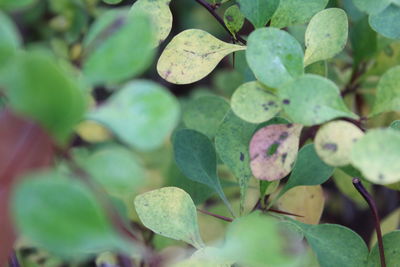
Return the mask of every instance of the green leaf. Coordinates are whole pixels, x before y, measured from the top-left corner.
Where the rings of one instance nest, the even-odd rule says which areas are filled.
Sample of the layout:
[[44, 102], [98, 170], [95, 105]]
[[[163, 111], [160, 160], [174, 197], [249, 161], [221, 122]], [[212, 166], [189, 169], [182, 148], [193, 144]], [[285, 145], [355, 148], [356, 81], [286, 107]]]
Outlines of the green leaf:
[[355, 64], [359, 64], [363, 60], [371, 58], [377, 51], [377, 35], [375, 31], [373, 31], [368, 22], [368, 18], [365, 16], [364, 18], [356, 22], [353, 27], [350, 28], [350, 37]]
[[1, 39], [0, 47], [6, 46], [14, 48], [18, 48], [20, 47], [22, 42], [21, 37], [18, 32], [17, 26], [14, 23], [6, 14], [1, 11], [0, 12], [0, 41]]
[[19, 1], [11, 0], [0, 0], [0, 9], [10, 11], [15, 11], [28, 8], [33, 5], [38, 1], [36, 0], [17, 0]]
[[[385, 258], [387, 267], [388, 266], [396, 266], [400, 261], [400, 254], [399, 245], [398, 245], [400, 241], [400, 230], [398, 230], [387, 234], [383, 236], [383, 244], [385, 252]], [[376, 244], [373, 248], [369, 256], [368, 261], [368, 267], [377, 267], [381, 266], [378, 245]]]
[[230, 110], [229, 104], [224, 98], [216, 96], [205, 96], [193, 100], [189, 102], [183, 113], [183, 122], [188, 128], [193, 129], [206, 135], [211, 139], [214, 138], [218, 128], [226, 114]]
[[253, 24], [255, 28], [260, 28], [264, 27], [271, 18], [274, 13], [278, 7], [280, 0], [250, 0], [252, 1], [244, 0], [238, 0], [237, 2], [240, 8], [240, 10], [247, 19]]
[[233, 5], [227, 9], [226, 10], [224, 14], [224, 22], [227, 27], [232, 34], [235, 35], [243, 26], [245, 17], [244, 16], [240, 11], [238, 6], [237, 5]]
[[38, 121], [61, 143], [65, 143], [72, 132], [75, 125], [82, 118], [85, 107], [85, 100], [83, 91], [79, 86], [76, 80], [69, 76], [53, 59], [38, 52], [19, 52], [0, 74], [0, 87], [4, 87], [9, 103], [14, 110]]
[[369, 16], [369, 22], [372, 28], [380, 34], [388, 38], [395, 39], [400, 39], [400, 29], [398, 26], [398, 20], [400, 16], [400, 6], [392, 4], [385, 9], [379, 13]]
[[298, 124], [273, 124], [262, 128], [257, 131], [252, 138], [250, 144], [250, 164], [253, 175], [258, 179], [272, 181], [281, 179], [288, 175], [292, 168], [298, 152], [299, 138], [302, 126]]
[[[397, 230], [400, 224], [400, 207], [395, 210], [390, 212], [385, 218], [381, 219], [381, 229], [382, 235], [385, 235]], [[378, 244], [377, 243], [377, 236], [376, 231], [375, 229], [372, 235], [371, 234], [370, 246], [373, 250], [374, 245]], [[387, 249], [386, 245], [385, 247], [385, 251]]]
[[115, 133], [124, 142], [140, 150], [152, 150], [162, 145], [165, 140], [169, 135], [177, 124], [179, 119], [179, 105], [175, 97], [162, 86], [150, 81], [142, 80], [137, 80], [127, 84], [117, 92], [113, 94], [106, 104], [102, 106], [88, 115], [89, 119], [95, 120], [103, 124]]
[[321, 267], [353, 266], [365, 266], [367, 261], [368, 253], [368, 248], [362, 238], [350, 229], [340, 225], [332, 224], [308, 225], [298, 222], [292, 221], [301, 228], [309, 244], [318, 257], [318, 261]]
[[167, 38], [172, 28], [173, 17], [171, 11], [169, 7], [171, 0], [156, 0], [158, 1], [150, 0], [137, 0], [133, 5], [130, 12], [142, 12], [146, 14], [151, 18], [152, 24], [155, 28], [155, 35], [156, 37], [153, 43], [154, 48], [158, 45]]
[[308, 144], [301, 148], [299, 152], [292, 172], [287, 182], [284, 187], [276, 198], [277, 199], [289, 190], [297, 186], [309, 186], [318, 185], [322, 184], [330, 178], [333, 173], [334, 168], [325, 164], [317, 155], [313, 144]]
[[390, 69], [381, 76], [377, 88], [375, 102], [370, 116], [373, 116], [383, 112], [394, 111], [400, 111], [400, 66], [397, 66]]
[[309, 21], [313, 15], [324, 9], [328, 2], [328, 0], [306, 0], [308, 1], [300, 0], [280, 0], [279, 6], [272, 18], [271, 22], [271, 26], [278, 28], [283, 28], [291, 25], [298, 24], [303, 24]]
[[303, 74], [303, 50], [297, 40], [288, 33], [274, 28], [261, 28], [251, 33], [248, 39], [248, 46], [246, 52], [246, 56], [249, 66], [255, 75], [257, 79], [266, 85], [273, 88], [277, 88], [299, 76]]
[[390, 5], [391, 0], [353, 0], [354, 5], [360, 10], [369, 14], [375, 14], [380, 12]]
[[58, 256], [68, 259], [76, 259], [89, 256], [84, 253], [94, 253], [109, 250], [114, 250], [118, 245], [118, 238], [104, 212], [96, 200], [93, 194], [79, 181], [65, 178], [56, 173], [50, 173], [32, 175], [17, 186], [12, 199], [12, 211], [17, 228], [22, 235], [43, 248]]
[[100, 16], [90, 28], [84, 41], [85, 56], [83, 62], [83, 71], [88, 82], [95, 85], [104, 84], [118, 84], [142, 73], [148, 67], [152, 60], [155, 52], [151, 44], [154, 42], [152, 27], [149, 18], [145, 15], [138, 12], [129, 13], [127, 9], [113, 9]]
[[156, 233], [170, 238], [186, 242], [199, 249], [205, 246], [201, 238], [197, 221], [197, 213], [195, 205], [189, 195], [181, 189], [174, 187], [164, 187], [164, 188], [153, 190], [137, 196], [134, 201], [135, 207], [140, 219], [145, 226]]
[[253, 123], [260, 123], [269, 120], [275, 116], [279, 112], [281, 108], [281, 104], [278, 97], [273, 94], [267, 90], [258, 82], [254, 81], [243, 84], [236, 90], [232, 96], [231, 101], [232, 110], [234, 111], [237, 116], [246, 121]]
[[176, 132], [173, 140], [174, 154], [177, 165], [187, 178], [206, 185], [215, 190], [223, 201], [233, 214], [232, 209], [222, 189], [217, 173], [217, 162], [216, 153], [212, 143], [206, 136], [196, 131], [189, 129], [183, 129]]
[[310, 126], [322, 123], [338, 117], [346, 117], [356, 119], [359, 117], [351, 112], [348, 109], [341, 98], [339, 88], [331, 81], [320, 76], [310, 74], [306, 74], [281, 87], [278, 93], [283, 102], [283, 107], [286, 112], [294, 122], [302, 124], [306, 126]]
[[253, 134], [256, 129], [257, 125], [244, 121], [235, 115], [233, 111], [228, 112], [223, 121], [218, 129], [215, 139], [215, 147], [221, 160], [224, 162], [237, 178], [239, 183], [241, 195], [241, 212], [243, 212], [248, 182], [252, 176], [252, 173], [250, 167], [249, 144]]
[[387, 129], [374, 129], [369, 131], [358, 141], [354, 144], [351, 156], [352, 163], [356, 168], [360, 169], [365, 178], [370, 181], [377, 184], [388, 184], [395, 183], [400, 181], [400, 166], [398, 163], [400, 159], [400, 132], [389, 128]]
[[203, 78], [209, 74], [225, 56], [233, 52], [246, 49], [246, 47], [227, 43], [221, 41], [210, 34], [204, 31], [196, 29], [190, 29], [182, 32], [175, 36], [163, 51], [157, 63], [157, 70], [160, 76], [169, 82], [176, 84], [187, 84], [195, 82]]
[[390, 126], [391, 128], [396, 130], [400, 130], [400, 120], [395, 120], [397, 121], [393, 121]]
[[348, 21], [346, 13], [342, 9], [336, 8], [329, 8], [331, 9], [326, 9], [316, 14], [311, 20], [307, 28], [305, 35], [305, 44], [306, 48], [304, 58], [304, 64], [307, 65], [321, 60], [325, 60], [331, 58], [343, 50], [346, 44], [348, 36]]
[[324, 60], [320, 60], [322, 61], [318, 61], [309, 65], [305, 68], [305, 72], [309, 74], [313, 74], [318, 75], [323, 77], [327, 77], [328, 73], [328, 69], [327, 62]]
[[103, 0], [103, 2], [107, 3], [105, 4], [109, 4], [113, 5], [121, 3], [123, 0]]
[[82, 165], [92, 178], [104, 187], [110, 194], [118, 196], [125, 196], [137, 192], [137, 187], [143, 184], [145, 175], [143, 168], [139, 162], [138, 158], [130, 151], [123, 147], [114, 145], [100, 149], [95, 152], [88, 157], [82, 160]]
[[315, 144], [316, 151], [319, 157], [327, 164], [333, 166], [345, 166], [350, 164], [350, 156], [352, 149], [354, 143], [365, 134], [358, 127], [353, 124], [349, 122], [343, 121], [332, 121], [322, 126], [318, 131], [314, 140]]

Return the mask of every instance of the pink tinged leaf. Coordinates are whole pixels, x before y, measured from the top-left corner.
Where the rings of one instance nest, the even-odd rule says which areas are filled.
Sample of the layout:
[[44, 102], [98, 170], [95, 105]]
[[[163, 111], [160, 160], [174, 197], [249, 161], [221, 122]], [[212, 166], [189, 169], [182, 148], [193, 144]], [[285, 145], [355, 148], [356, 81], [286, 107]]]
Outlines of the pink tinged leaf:
[[275, 124], [273, 125], [269, 125], [258, 130], [251, 139], [250, 146], [250, 156], [251, 160], [250, 165], [253, 175], [258, 179], [272, 181], [281, 179], [290, 173], [296, 159], [298, 151], [300, 134], [303, 126], [299, 124]]

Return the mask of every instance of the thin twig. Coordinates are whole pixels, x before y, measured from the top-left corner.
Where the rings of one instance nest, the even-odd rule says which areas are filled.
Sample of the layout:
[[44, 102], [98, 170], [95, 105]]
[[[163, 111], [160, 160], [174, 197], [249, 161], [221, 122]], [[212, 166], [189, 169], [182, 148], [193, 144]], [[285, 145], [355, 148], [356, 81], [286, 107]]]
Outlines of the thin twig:
[[204, 0], [194, 0], [197, 2], [201, 5], [208, 10], [208, 11], [221, 25], [234, 39], [239, 41], [240, 42], [245, 45], [247, 44], [246, 40], [245, 40], [240, 36], [238, 34], [234, 34], [230, 32], [230, 31], [225, 24], [222, 18], [216, 13], [215, 8], [208, 3]]
[[199, 209], [197, 208], [198, 211], [204, 214], [215, 217], [216, 218], [229, 222], [231, 222], [234, 220], [231, 218], [220, 215], [209, 212], [205, 210]]
[[384, 250], [382, 235], [380, 224], [380, 219], [378, 213], [378, 212], [375, 201], [372, 197], [364, 187], [361, 182], [359, 178], [353, 178], [352, 182], [354, 186], [357, 190], [362, 196], [365, 199], [369, 206], [374, 218], [377, 237], [379, 250], [380, 255], [381, 267], [386, 267], [385, 257]]

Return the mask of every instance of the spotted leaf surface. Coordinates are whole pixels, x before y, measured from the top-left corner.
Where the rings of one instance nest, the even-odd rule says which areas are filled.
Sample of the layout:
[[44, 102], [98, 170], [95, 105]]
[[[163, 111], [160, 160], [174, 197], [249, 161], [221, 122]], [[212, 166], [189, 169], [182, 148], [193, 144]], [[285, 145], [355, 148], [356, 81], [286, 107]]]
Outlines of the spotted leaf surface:
[[173, 19], [171, 11], [169, 7], [171, 0], [137, 0], [131, 8], [131, 12], [135, 12], [139, 11], [148, 14], [151, 19], [152, 23], [155, 28], [155, 35], [154, 46], [157, 46], [163, 41], [167, 38], [171, 30], [172, 26]]
[[231, 44], [221, 41], [205, 31], [194, 29], [186, 30], [175, 36], [167, 46], [159, 58], [157, 65], [157, 69], [160, 76], [169, 82], [177, 84], [187, 84], [195, 82], [203, 78], [209, 74], [224, 57], [233, 52], [246, 49], [245, 47]]
[[315, 146], [317, 153], [322, 160], [326, 163], [332, 166], [344, 166], [350, 164], [350, 156], [353, 145], [360, 138], [364, 135], [362, 131], [352, 123], [344, 121], [334, 121], [328, 123], [324, 125], [319, 129], [315, 138]]
[[234, 34], [238, 32], [243, 26], [245, 17], [243, 15], [240, 11], [238, 6], [237, 5], [233, 5], [226, 10], [224, 14], [224, 20], [225, 24], [231, 33]]
[[387, 129], [376, 129], [368, 131], [353, 147], [351, 155], [351, 163], [360, 170], [366, 179], [377, 184], [388, 184], [395, 183], [400, 181], [400, 132], [389, 128]]
[[232, 110], [234, 111], [237, 116], [246, 121], [253, 123], [260, 123], [268, 120], [272, 118], [280, 111], [281, 107], [281, 103], [279, 100], [279, 98], [265, 88], [258, 82], [249, 82], [242, 85], [236, 90], [232, 96], [231, 101]]
[[298, 124], [275, 124], [264, 127], [258, 130], [252, 138], [250, 144], [250, 158], [251, 160], [250, 164], [253, 175], [258, 179], [272, 181], [281, 179], [287, 175], [291, 171], [298, 152], [299, 138], [302, 126]]
[[348, 21], [346, 13], [342, 9], [336, 8], [329, 8], [331, 9], [326, 9], [316, 14], [311, 20], [307, 28], [305, 36], [305, 43], [306, 47], [304, 59], [305, 66], [321, 60], [329, 59], [342, 51], [346, 44], [348, 36]]
[[145, 226], [158, 234], [174, 239], [186, 242], [192, 245], [198, 249], [205, 246], [200, 236], [197, 220], [197, 213], [195, 205], [189, 195], [181, 189], [174, 187], [166, 187], [160, 189], [154, 190], [137, 196], [134, 201], [135, 207], [140, 219]]

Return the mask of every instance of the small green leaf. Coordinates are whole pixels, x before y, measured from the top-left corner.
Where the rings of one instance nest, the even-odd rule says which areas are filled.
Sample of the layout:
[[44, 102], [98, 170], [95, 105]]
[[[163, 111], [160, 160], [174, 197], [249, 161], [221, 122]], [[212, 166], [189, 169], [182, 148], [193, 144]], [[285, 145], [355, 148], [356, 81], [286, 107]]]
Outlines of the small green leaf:
[[360, 169], [365, 178], [370, 181], [377, 184], [388, 184], [395, 183], [400, 181], [400, 166], [398, 163], [400, 159], [400, 132], [389, 128], [387, 129], [376, 129], [368, 131], [361, 139], [354, 144], [351, 156], [352, 164], [359, 169]]
[[0, 12], [0, 41], [1, 39], [0, 47], [7, 46], [11, 47], [16, 48], [20, 47], [22, 42], [21, 37], [18, 32], [17, 26], [14, 23], [6, 14], [1, 11]]
[[134, 147], [141, 150], [152, 150], [162, 145], [166, 138], [172, 131], [177, 124], [179, 119], [179, 104], [173, 95], [162, 86], [150, 81], [142, 80], [137, 80], [127, 84], [117, 92], [113, 94], [106, 104], [88, 115], [89, 119], [95, 120], [103, 124], [115, 133], [121, 140]]
[[272, 181], [284, 178], [291, 171], [298, 152], [299, 138], [302, 126], [298, 124], [272, 124], [274, 125], [269, 125], [257, 131], [252, 138], [250, 144], [250, 164], [253, 175], [258, 179]]
[[370, 26], [366, 15], [364, 18], [356, 22], [353, 27], [350, 28], [350, 39], [352, 47], [352, 50], [354, 54], [354, 63], [357, 64], [366, 59], [370, 59], [377, 51], [377, 34]]
[[328, 2], [328, 0], [306, 0], [308, 1], [300, 0], [280, 0], [279, 6], [272, 18], [271, 22], [271, 26], [278, 28], [283, 28], [292, 25], [299, 24], [303, 24], [309, 21], [313, 15], [324, 9]]
[[331, 176], [334, 170], [334, 168], [325, 164], [317, 155], [313, 144], [308, 144], [301, 148], [298, 154], [297, 159], [292, 172], [287, 182], [284, 187], [276, 198], [277, 199], [289, 190], [297, 186], [306, 186], [319, 185], [323, 183], [328, 180]]
[[183, 113], [183, 122], [188, 128], [193, 129], [206, 135], [211, 139], [213, 139], [219, 126], [224, 118], [226, 114], [230, 109], [229, 104], [224, 98], [216, 96], [205, 96], [193, 100], [189, 102], [186, 108]]
[[103, 2], [107, 4], [114, 5], [121, 3], [123, 0], [103, 0]]
[[315, 145], [316, 151], [319, 157], [327, 164], [333, 166], [345, 166], [350, 164], [350, 156], [352, 149], [354, 143], [360, 138], [364, 135], [362, 131], [352, 123], [344, 121], [332, 121], [322, 126], [318, 131], [315, 138]]
[[385, 9], [379, 13], [369, 16], [369, 22], [372, 28], [380, 34], [388, 38], [393, 39], [400, 39], [400, 29], [398, 26], [398, 22], [400, 15], [400, 6], [392, 4]]
[[271, 18], [274, 13], [278, 7], [279, 3], [279, 0], [250, 0], [252, 1], [244, 0], [238, 0], [237, 2], [240, 8], [240, 10], [249, 21], [253, 24], [255, 28], [260, 28], [264, 27]]
[[203, 78], [209, 74], [224, 57], [233, 52], [246, 49], [246, 47], [227, 43], [221, 41], [210, 34], [204, 31], [196, 29], [191, 29], [182, 32], [175, 36], [163, 51], [157, 63], [157, 70], [160, 76], [169, 82], [177, 84], [187, 84], [195, 82]]
[[285, 83], [294, 79], [303, 74], [304, 70], [303, 63], [303, 50], [297, 40], [288, 33], [274, 28], [262, 28], [251, 33], [248, 40], [248, 47], [246, 51], [246, 56], [249, 66], [259, 81], [272, 88], [277, 88], [281, 86]]
[[132, 152], [121, 146], [109, 146], [111, 147], [106, 147], [97, 151], [88, 157], [82, 160], [82, 164], [86, 171], [88, 171], [92, 178], [103, 186], [110, 194], [118, 196], [125, 196], [133, 193], [137, 191], [137, 187], [143, 184], [145, 174], [143, 168], [139, 162], [138, 159]]
[[224, 20], [225, 24], [231, 33], [234, 35], [243, 27], [245, 17], [244, 16], [240, 11], [238, 6], [237, 5], [233, 5], [226, 10], [224, 14]]
[[66, 259], [89, 257], [84, 253], [93, 253], [115, 249], [118, 244], [118, 237], [114, 231], [104, 212], [93, 195], [81, 182], [63, 177], [56, 173], [45, 173], [41, 174], [32, 175], [17, 186], [12, 201], [12, 210], [17, 227], [22, 235], [36, 244], [55, 254]]
[[322, 123], [338, 117], [346, 117], [356, 119], [359, 117], [348, 110], [341, 97], [339, 89], [332, 81], [320, 76], [310, 74], [306, 74], [281, 87], [278, 93], [283, 103], [283, 107], [286, 112], [294, 122], [302, 124], [306, 126], [310, 126]]
[[61, 143], [65, 143], [72, 132], [74, 127], [82, 117], [85, 109], [85, 100], [83, 91], [79, 86], [77, 81], [72, 77], [50, 57], [44, 54], [37, 52], [19, 52], [13, 58], [6, 67], [0, 74], [0, 87], [5, 88], [5, 93], [11, 106], [14, 110], [38, 121]]
[[318, 261], [321, 267], [353, 266], [365, 266], [368, 258], [368, 248], [362, 238], [350, 229], [340, 225], [332, 224], [322, 224], [313, 226], [293, 221], [298, 226], [302, 229], [309, 244], [318, 257]]
[[375, 14], [380, 12], [390, 5], [391, 0], [353, 0], [354, 5], [360, 10], [369, 14]]
[[382, 75], [377, 86], [376, 97], [375, 102], [372, 109], [371, 116], [376, 115], [383, 112], [394, 111], [400, 111], [400, 66], [397, 66], [390, 69]]
[[393, 121], [390, 126], [391, 128], [396, 130], [400, 130], [400, 120], [395, 120], [397, 121]]
[[17, 0], [19, 1], [11, 0], [0, 0], [0, 9], [10, 11], [15, 11], [28, 8], [33, 5], [38, 1], [36, 0]]
[[305, 72], [309, 74], [313, 74], [318, 75], [323, 77], [327, 77], [328, 72], [328, 68], [327, 63], [325, 60], [320, 60], [322, 61], [318, 61], [309, 65], [305, 68]]
[[177, 165], [187, 178], [206, 185], [215, 190], [233, 214], [231, 206], [222, 189], [219, 178], [217, 175], [217, 162], [216, 153], [212, 143], [206, 136], [196, 131], [189, 129], [183, 129], [176, 132], [173, 140], [174, 154]]
[[154, 40], [153, 33], [150, 21], [147, 15], [138, 12], [130, 13], [125, 9], [113, 9], [100, 16], [90, 28], [84, 42], [85, 56], [83, 62], [83, 71], [87, 80], [94, 85], [103, 84], [118, 84], [142, 73], [148, 67], [152, 60], [155, 52], [152, 45]]
[[348, 21], [346, 13], [342, 9], [336, 8], [329, 8], [331, 9], [326, 9], [316, 14], [311, 20], [307, 28], [305, 36], [305, 45], [306, 47], [304, 59], [304, 64], [307, 65], [321, 60], [325, 60], [331, 58], [343, 50], [346, 44], [348, 36]]
[[247, 190], [247, 186], [252, 174], [250, 167], [249, 144], [253, 134], [256, 129], [257, 125], [244, 121], [235, 115], [233, 111], [230, 111], [225, 117], [218, 130], [215, 139], [215, 147], [221, 160], [224, 162], [237, 178], [239, 183], [241, 195], [241, 210], [243, 213], [245, 196]]
[[135, 207], [140, 219], [145, 226], [158, 234], [177, 240], [181, 240], [190, 244], [199, 249], [205, 246], [201, 238], [198, 225], [196, 208], [190, 196], [184, 190], [174, 187], [164, 187], [164, 188], [153, 190], [137, 196], [134, 201]]
[[260, 83], [255, 81], [253, 82], [249, 82], [242, 85], [236, 90], [232, 96], [231, 101], [232, 110], [234, 111], [237, 116], [246, 121], [253, 123], [260, 123], [269, 120], [275, 116], [279, 112], [281, 108], [281, 104], [278, 97], [273, 94], [265, 89]]
[[[385, 252], [385, 257], [387, 267], [388, 266], [397, 266], [400, 261], [400, 251], [399, 247], [400, 239], [400, 230], [398, 230], [389, 233], [383, 236], [383, 244]], [[378, 245], [376, 244], [373, 248], [369, 256], [368, 261], [368, 267], [377, 267], [381, 266]]]
[[153, 43], [154, 48], [158, 45], [167, 38], [171, 30], [172, 26], [173, 19], [171, 11], [169, 7], [171, 0], [156, 0], [158, 1], [150, 0], [137, 0], [133, 5], [130, 12], [142, 12], [148, 15], [152, 19], [152, 24], [155, 28], [155, 35], [156, 37]]

